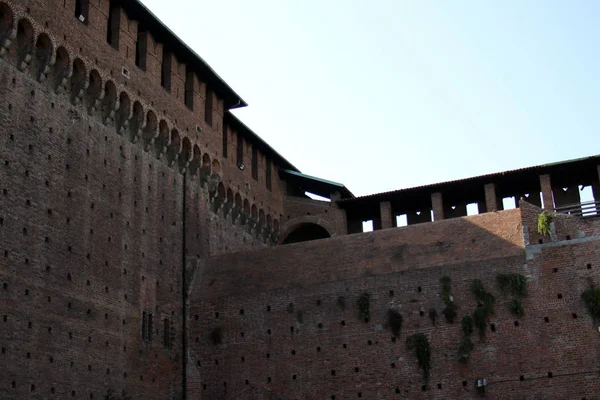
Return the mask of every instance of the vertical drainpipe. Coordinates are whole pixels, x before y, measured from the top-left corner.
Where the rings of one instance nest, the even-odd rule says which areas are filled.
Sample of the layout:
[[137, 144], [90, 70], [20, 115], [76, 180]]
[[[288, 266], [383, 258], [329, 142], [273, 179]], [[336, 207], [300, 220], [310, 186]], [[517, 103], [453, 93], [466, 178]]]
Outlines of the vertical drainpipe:
[[182, 345], [182, 399], [187, 400], [187, 359], [188, 355], [187, 342], [187, 298], [186, 275], [186, 223], [187, 205], [186, 201], [187, 193], [186, 171], [183, 174], [183, 186], [182, 193], [183, 197], [182, 202], [182, 327], [181, 331]]

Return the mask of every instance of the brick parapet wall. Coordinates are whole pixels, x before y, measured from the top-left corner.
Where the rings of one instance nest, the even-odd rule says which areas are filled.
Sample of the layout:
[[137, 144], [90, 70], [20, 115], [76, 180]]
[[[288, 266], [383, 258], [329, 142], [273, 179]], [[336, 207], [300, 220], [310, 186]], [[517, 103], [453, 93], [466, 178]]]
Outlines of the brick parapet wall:
[[[475, 379], [487, 378], [486, 399], [593, 398], [600, 389], [595, 355], [600, 348], [596, 327], [579, 297], [591, 282], [597, 282], [600, 259], [597, 241], [564, 240], [527, 246], [527, 258], [522, 235], [524, 227], [529, 227], [540, 209], [525, 205], [517, 209], [375, 232], [284, 246], [280, 248], [211, 257], [203, 282], [193, 288], [190, 315], [191, 350], [203, 380], [202, 391], [207, 397], [251, 398], [249, 387], [257, 387], [289, 399], [322, 398], [479, 398], [475, 385]], [[490, 318], [486, 337], [483, 341], [473, 334], [475, 346], [467, 365], [458, 362], [458, 345], [461, 337], [460, 318], [478, 307], [469, 287], [473, 279], [480, 279], [496, 299], [496, 313]], [[528, 296], [522, 300], [526, 316], [517, 318], [508, 311], [513, 295], [502, 293], [496, 281], [498, 273], [520, 273], [527, 277]], [[405, 347], [405, 338], [414, 333], [425, 333], [430, 340], [432, 356], [431, 379], [425, 383], [414, 354]], [[453, 298], [458, 306], [458, 321], [451, 325], [443, 319], [440, 278], [443, 274], [451, 277]], [[404, 318], [401, 336], [395, 340], [386, 325], [386, 314], [389, 307], [399, 310]], [[370, 294], [371, 319], [366, 323], [358, 315], [357, 297], [366, 292]], [[215, 346], [209, 336], [217, 326], [223, 330], [222, 344]], [[435, 325], [429, 318], [430, 309], [435, 309], [438, 316]], [[599, 222], [583, 222], [593, 230]]]

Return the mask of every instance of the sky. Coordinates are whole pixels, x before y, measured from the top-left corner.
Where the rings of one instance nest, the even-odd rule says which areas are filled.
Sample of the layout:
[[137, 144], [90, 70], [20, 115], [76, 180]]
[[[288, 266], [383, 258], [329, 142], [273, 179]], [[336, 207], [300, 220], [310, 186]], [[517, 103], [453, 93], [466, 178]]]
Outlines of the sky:
[[233, 113], [303, 173], [343, 183], [357, 196], [599, 154], [600, 111], [600, 2], [572, 0], [519, 1], [347, 0], [141, 0], [160, 19], [193, 49], [250, 105]]

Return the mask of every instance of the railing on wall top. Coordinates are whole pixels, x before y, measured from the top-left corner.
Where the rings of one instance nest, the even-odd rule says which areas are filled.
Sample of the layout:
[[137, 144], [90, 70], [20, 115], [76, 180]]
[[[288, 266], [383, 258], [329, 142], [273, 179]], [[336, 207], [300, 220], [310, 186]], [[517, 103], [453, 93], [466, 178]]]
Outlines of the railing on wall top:
[[558, 213], [573, 215], [581, 217], [596, 217], [600, 216], [600, 201], [589, 201], [585, 202], [580, 203], [567, 205], [555, 208], [555, 212]]

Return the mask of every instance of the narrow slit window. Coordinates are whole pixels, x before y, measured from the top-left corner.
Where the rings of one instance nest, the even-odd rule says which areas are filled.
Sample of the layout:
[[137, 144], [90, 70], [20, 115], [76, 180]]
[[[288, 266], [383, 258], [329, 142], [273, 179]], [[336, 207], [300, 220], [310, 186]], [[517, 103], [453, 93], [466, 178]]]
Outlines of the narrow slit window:
[[242, 166], [244, 161], [243, 158], [243, 140], [241, 136], [241, 135], [238, 134], [237, 139], [237, 163], [238, 167], [241, 167]]
[[147, 330], [147, 314], [148, 313], [144, 312], [142, 314], [142, 321], [141, 325], [142, 333], [142, 340], [145, 341], [147, 340], [147, 335], [148, 337]]
[[224, 124], [223, 123], [222, 132], [222, 144], [223, 148], [222, 153], [223, 157], [226, 158], [228, 157], [228, 130], [226, 125]]
[[152, 313], [149, 313], [148, 316], [147, 338], [147, 339], [150, 343], [152, 341], [153, 331], [153, 317]]
[[207, 87], [206, 90], [205, 112], [205, 121], [208, 125], [212, 126], [213, 108], [213, 93], [211, 89]]
[[163, 323], [163, 341], [164, 347], [169, 348], [171, 347], [171, 339], [170, 322], [168, 318], [164, 318]]
[[137, 67], [138, 67], [142, 70], [146, 71], [147, 47], [147, 41], [148, 33], [142, 25], [138, 25], [138, 31], [136, 45], [135, 63]]
[[194, 107], [194, 73], [187, 66], [186, 76], [184, 101], [186, 106], [193, 111]]
[[266, 160], [265, 179], [266, 189], [270, 191], [272, 188], [271, 176], [272, 172], [271, 170], [272, 166], [272, 164], [270, 160]]
[[120, 8], [115, 6], [113, 1], [111, 0], [109, 8], [109, 15], [107, 27], [107, 41], [110, 45], [116, 49], [120, 48], [119, 47], [120, 27]]
[[167, 91], [171, 91], [171, 66], [172, 54], [165, 48], [163, 48], [162, 70], [161, 73], [161, 84]]
[[254, 180], [258, 180], [258, 151], [256, 147], [257, 146], [252, 146], [252, 177]]

